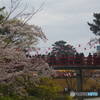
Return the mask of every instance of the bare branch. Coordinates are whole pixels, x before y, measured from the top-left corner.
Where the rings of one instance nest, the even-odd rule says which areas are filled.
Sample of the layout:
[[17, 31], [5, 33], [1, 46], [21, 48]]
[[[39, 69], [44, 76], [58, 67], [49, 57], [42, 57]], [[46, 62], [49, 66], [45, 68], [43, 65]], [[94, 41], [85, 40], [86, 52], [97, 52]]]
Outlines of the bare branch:
[[[13, 1], [11, 0], [11, 7], [10, 7], [10, 11], [8, 15], [5, 19], [4, 21], [6, 21], [12, 13], [19, 7], [19, 5], [22, 0], [19, 0], [17, 1], [15, 0]], [[14, 6], [14, 2], [16, 5]], [[17, 4], [16, 3], [17, 3]], [[14, 6], [14, 7], [13, 6]]]
[[91, 38], [89, 42], [88, 41], [87, 45], [90, 44], [91, 44], [90, 47], [91, 48], [96, 44], [100, 43], [100, 38], [98, 38], [94, 37], [96, 38]]
[[36, 13], [41, 11], [44, 4], [44, 2], [34, 13], [34, 9], [33, 7], [32, 14], [31, 15], [27, 17], [27, 19], [24, 23], [24, 24], [28, 22]]

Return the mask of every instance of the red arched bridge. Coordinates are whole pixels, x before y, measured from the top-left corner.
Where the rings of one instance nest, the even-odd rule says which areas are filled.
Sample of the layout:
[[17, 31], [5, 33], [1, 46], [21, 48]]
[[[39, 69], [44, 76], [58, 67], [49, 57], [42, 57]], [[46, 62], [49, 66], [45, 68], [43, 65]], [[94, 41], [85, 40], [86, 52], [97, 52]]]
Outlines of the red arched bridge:
[[100, 69], [100, 57], [48, 57], [44, 58], [39, 58], [42, 59], [45, 61], [51, 66], [55, 69], [60, 69], [58, 70], [65, 69]]

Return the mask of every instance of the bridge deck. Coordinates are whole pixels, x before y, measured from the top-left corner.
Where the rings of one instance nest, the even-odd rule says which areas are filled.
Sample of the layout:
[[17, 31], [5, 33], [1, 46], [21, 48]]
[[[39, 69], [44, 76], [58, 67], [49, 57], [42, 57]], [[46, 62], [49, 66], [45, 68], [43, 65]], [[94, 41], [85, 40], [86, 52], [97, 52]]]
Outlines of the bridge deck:
[[53, 70], [64, 70], [71, 69], [76, 70], [80, 70], [83, 69], [81, 70], [92, 69], [96, 69], [94, 70], [99, 69], [100, 69], [100, 65], [63, 65], [61, 66], [50, 66], [55, 69]]

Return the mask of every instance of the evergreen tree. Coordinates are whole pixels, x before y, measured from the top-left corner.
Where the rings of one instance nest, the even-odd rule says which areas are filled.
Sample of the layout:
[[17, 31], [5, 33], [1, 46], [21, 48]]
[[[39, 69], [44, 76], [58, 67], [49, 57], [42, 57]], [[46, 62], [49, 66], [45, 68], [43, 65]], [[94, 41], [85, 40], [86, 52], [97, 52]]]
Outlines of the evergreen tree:
[[73, 54], [76, 53], [75, 48], [69, 44], [66, 45], [67, 42], [62, 40], [58, 41], [57, 41], [53, 44], [52, 45], [53, 47], [51, 52], [52, 54], [56, 52], [60, 53], [61, 54], [66, 54], [66, 52], [69, 56], [72, 52]]
[[90, 30], [96, 35], [100, 36], [100, 13], [94, 13], [93, 16], [95, 19], [92, 21], [95, 23], [90, 23], [88, 22], [89, 27], [90, 25]]
[[[100, 13], [94, 13], [93, 16], [95, 19], [93, 19], [93, 23], [91, 23], [87, 22], [87, 23], [90, 27], [90, 29], [93, 33], [94, 35], [99, 36], [100, 36]], [[98, 37], [96, 38], [91, 38], [89, 42], [88, 43], [88, 44], [92, 44], [90, 46], [90, 48], [94, 45], [98, 43], [100, 44], [100, 38]]]

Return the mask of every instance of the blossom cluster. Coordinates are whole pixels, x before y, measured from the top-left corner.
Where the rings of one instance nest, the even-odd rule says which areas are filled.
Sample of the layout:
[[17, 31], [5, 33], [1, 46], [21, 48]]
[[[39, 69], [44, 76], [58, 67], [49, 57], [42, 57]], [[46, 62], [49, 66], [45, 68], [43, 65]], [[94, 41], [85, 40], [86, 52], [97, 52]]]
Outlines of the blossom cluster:
[[10, 49], [8, 48], [4, 49], [0, 48], [0, 82], [4, 81], [5, 80], [13, 78], [11, 77], [19, 76], [23, 74], [29, 75], [32, 76], [39, 77], [37, 76], [39, 75], [34, 73], [38, 72], [42, 71], [41, 72], [46, 74], [44, 75], [51, 75], [49, 74], [53, 72], [53, 69], [49, 67], [49, 65], [42, 60], [37, 60], [33, 58], [27, 58], [24, 53], [24, 52], [16, 50], [17, 49]]

